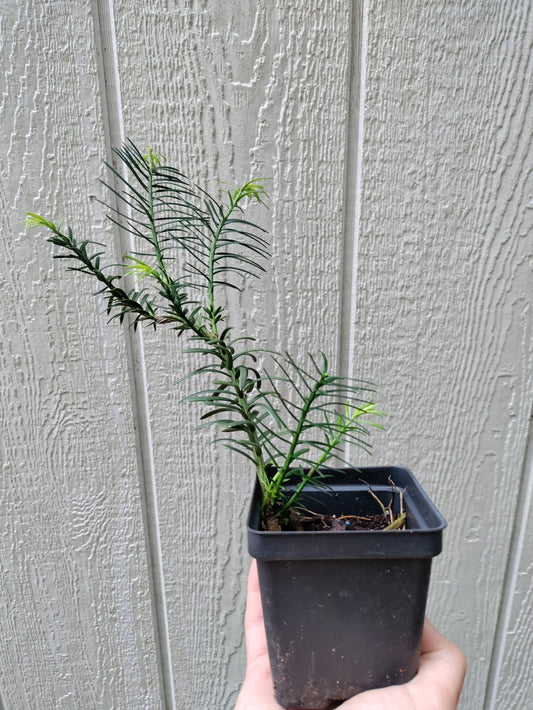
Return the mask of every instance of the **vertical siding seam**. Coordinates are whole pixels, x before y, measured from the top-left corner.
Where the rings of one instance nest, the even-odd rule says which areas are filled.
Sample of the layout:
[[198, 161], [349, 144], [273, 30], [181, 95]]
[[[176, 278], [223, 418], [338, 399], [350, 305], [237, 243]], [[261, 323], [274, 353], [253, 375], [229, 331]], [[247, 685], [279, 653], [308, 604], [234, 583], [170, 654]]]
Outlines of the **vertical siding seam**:
[[[163, 707], [167, 710], [175, 710], [175, 692], [173, 680], [165, 585], [153, 454], [153, 444], [149, 410], [147, 377], [144, 354], [144, 344], [141, 330], [134, 331], [127, 323], [125, 328], [127, 360], [131, 386], [137, 465], [141, 486], [141, 496], [142, 514], [148, 562], [149, 579], [158, 658], [158, 667]], [[92, 0], [101, 89], [103, 119], [108, 163], [114, 162], [112, 148], [121, 144], [124, 137], [119, 68], [114, 16], [113, 0]], [[118, 240], [121, 253], [132, 249], [132, 236], [123, 230], [118, 230]]]
[[[338, 371], [345, 376], [352, 376], [357, 373], [355, 359], [355, 328], [357, 297], [358, 246], [360, 233], [364, 118], [366, 79], [366, 60], [368, 41], [368, 0], [352, 0], [350, 27], [351, 31], [349, 88], [347, 125], [346, 130], [344, 200], [344, 240], [340, 308], [340, 321], [338, 345]], [[349, 458], [349, 445], [345, 454]]]
[[518, 493], [518, 500], [510, 545], [510, 550], [506, 567], [505, 576], [490, 664], [484, 701], [483, 710], [493, 710], [496, 706], [500, 675], [505, 658], [506, 644], [506, 637], [511, 616], [514, 596], [521, 558], [524, 547], [528, 516], [533, 506], [533, 413], [530, 419], [526, 448]]

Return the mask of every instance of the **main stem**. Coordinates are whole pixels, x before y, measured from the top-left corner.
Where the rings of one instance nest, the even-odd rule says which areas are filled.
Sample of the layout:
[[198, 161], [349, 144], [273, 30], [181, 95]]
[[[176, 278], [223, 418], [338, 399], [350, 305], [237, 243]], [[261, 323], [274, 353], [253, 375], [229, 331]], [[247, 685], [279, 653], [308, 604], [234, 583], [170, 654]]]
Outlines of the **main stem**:
[[207, 311], [212, 331], [212, 338], [217, 339], [216, 351], [223, 368], [227, 373], [236, 396], [237, 405], [246, 427], [246, 432], [252, 448], [252, 453], [256, 469], [257, 476], [264, 498], [269, 486], [262, 446], [259, 439], [257, 429], [246, 394], [240, 387], [238, 374], [234, 364], [232, 351], [225, 341], [219, 339], [217, 324], [218, 320], [214, 294], [215, 288], [215, 259], [219, 240], [225, 225], [240, 201], [245, 196], [244, 193], [232, 196], [228, 211], [222, 214], [221, 220], [213, 236], [209, 257], [208, 272], [208, 306]]
[[217, 356], [219, 357], [222, 367], [226, 372], [229, 378], [236, 397], [237, 405], [242, 418], [246, 426], [246, 433], [249, 441], [252, 447], [252, 453], [256, 469], [257, 476], [262, 492], [264, 498], [267, 492], [270, 482], [267, 475], [262, 445], [259, 439], [257, 429], [247, 396], [240, 386], [238, 373], [234, 365], [234, 360], [232, 352], [229, 346], [222, 340], [218, 340], [216, 347]]
[[336, 448], [359, 414], [358, 412], [354, 412], [350, 418], [340, 426], [335, 437], [330, 440], [328, 446], [319, 459], [307, 475], [299, 484], [291, 497], [285, 502], [279, 513], [283, 513], [289, 509], [299, 497], [310, 477], [314, 475], [317, 471], [330, 457], [332, 451]]
[[263, 511], [268, 509], [278, 498], [280, 490], [287, 475], [290, 465], [292, 461], [310, 409], [320, 390], [323, 385], [324, 379], [326, 377], [323, 373], [320, 378], [315, 384], [306, 400], [303, 408], [295, 431], [294, 432], [290, 447], [285, 459], [284, 465], [278, 471], [269, 483], [268, 489], [263, 498]]
[[219, 241], [225, 225], [233, 212], [245, 194], [239, 195], [231, 197], [230, 205], [226, 213], [222, 213], [222, 217], [217, 229], [213, 236], [209, 255], [208, 270], [208, 307], [207, 311], [210, 322], [210, 326], [215, 337], [218, 337], [218, 329], [217, 325], [218, 321], [214, 298], [215, 282], [215, 259]]

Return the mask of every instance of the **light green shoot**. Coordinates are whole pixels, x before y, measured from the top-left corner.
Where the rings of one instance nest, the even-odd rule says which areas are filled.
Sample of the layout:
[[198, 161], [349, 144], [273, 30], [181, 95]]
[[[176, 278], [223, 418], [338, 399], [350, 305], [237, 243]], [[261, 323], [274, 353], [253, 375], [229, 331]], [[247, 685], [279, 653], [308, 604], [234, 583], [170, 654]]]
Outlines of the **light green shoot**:
[[140, 279], [144, 278], [148, 276], [157, 278], [157, 271], [148, 264], [141, 260], [131, 254], [125, 254], [124, 258], [126, 262], [126, 266], [125, 275], [133, 275]]
[[54, 223], [35, 213], [29, 212], [26, 214], [25, 225], [27, 228], [40, 227], [45, 227], [55, 232], [58, 229]]
[[157, 167], [161, 167], [162, 163], [167, 159], [161, 154], [154, 153], [151, 147], [147, 146], [148, 153], [143, 156], [144, 161], [150, 165], [152, 169]]
[[378, 411], [375, 403], [370, 402], [363, 405], [352, 410], [347, 402], [345, 405], [345, 411], [344, 415], [338, 415], [335, 425], [331, 426], [332, 436], [326, 436], [326, 445], [321, 456], [311, 470], [307, 473], [306, 480], [302, 480], [291, 497], [283, 504], [281, 512], [285, 512], [289, 509], [296, 503], [309, 479], [330, 459], [339, 445], [345, 438], [348, 433], [358, 428], [358, 425], [366, 425], [373, 426], [380, 429], [385, 429], [375, 421], [363, 421], [359, 422], [360, 417], [365, 415], [384, 416], [382, 412]]

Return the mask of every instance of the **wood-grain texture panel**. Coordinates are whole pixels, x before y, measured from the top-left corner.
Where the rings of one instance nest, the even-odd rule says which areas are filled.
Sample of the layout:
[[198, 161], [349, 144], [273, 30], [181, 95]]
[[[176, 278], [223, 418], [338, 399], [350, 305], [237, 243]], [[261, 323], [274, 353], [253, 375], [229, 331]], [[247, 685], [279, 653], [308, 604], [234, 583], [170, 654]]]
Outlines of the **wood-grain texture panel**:
[[[260, 341], [305, 357], [306, 351], [324, 348], [336, 362], [341, 285], [344, 171], [348, 103], [351, 3], [289, 2], [156, 2], [145, 5], [123, 1], [115, 3], [119, 63], [125, 131], [138, 143], [155, 147], [192, 176], [217, 190], [221, 181], [240, 182], [251, 175], [269, 177], [270, 212], [252, 211], [272, 233], [272, 260], [267, 277], [251, 286], [254, 294], [230, 299], [237, 312], [232, 325], [257, 335]], [[225, 453], [209, 448], [214, 432], [196, 433], [199, 410], [179, 403], [182, 397], [198, 384], [191, 381], [177, 388], [176, 380], [186, 370], [174, 334], [146, 334], [146, 352], [161, 532], [177, 707], [232, 707], [243, 670], [242, 621], [246, 569], [243, 519], [253, 472]]]
[[[359, 26], [362, 6], [357, 2], [158, 0], [154, 2], [8, 1], [2, 13], [0, 54], [3, 68], [0, 114], [4, 150], [0, 156], [1, 235], [0, 286], [5, 306], [0, 323], [0, 445], [2, 520], [0, 542], [0, 698], [5, 710], [98, 708], [168, 710], [158, 675], [168, 673], [155, 641], [162, 617], [169, 623], [170, 672], [175, 686], [175, 707], [232, 707], [243, 670], [242, 626], [246, 562], [243, 524], [252, 471], [227, 453], [208, 446], [215, 433], [194, 431], [199, 411], [180, 402], [195, 384], [175, 385], [188, 367], [172, 332], [144, 333], [156, 492], [153, 509], [138, 478], [134, 425], [138, 396], [132, 398], [127, 339], [116, 326], [106, 326], [91, 284], [67, 275], [37, 232], [26, 233], [22, 223], [28, 209], [68, 218], [91, 236], [101, 238], [104, 216], [98, 202], [106, 137], [125, 134], [162, 152], [202, 183], [241, 182], [251, 175], [269, 176], [270, 212], [252, 211], [271, 230], [273, 258], [268, 275], [243, 297], [227, 296], [240, 315], [231, 324], [256, 334], [260, 341], [300, 355], [323, 346], [334, 363], [352, 354], [351, 371], [380, 383], [380, 404], [388, 412], [387, 433], [376, 436], [375, 463], [404, 463], [417, 473], [449, 520], [444, 555], [435, 562], [430, 608], [434, 621], [466, 650], [470, 668], [462, 708], [525, 708], [531, 695], [531, 510], [516, 500], [532, 483], [522, 472], [531, 402], [531, 227], [532, 27], [530, 2], [363, 2], [367, 19], [364, 130], [361, 155], [356, 155]], [[150, 570], [146, 538], [161, 535], [162, 569]], [[120, 84], [123, 113], [111, 87], [102, 92], [102, 61]], [[117, 35], [95, 36], [114, 8]], [[359, 265], [356, 284], [349, 283], [353, 249]], [[144, 459], [151, 460], [150, 433], [146, 427]], [[104, 236], [113, 245], [117, 235], [109, 229]], [[162, 595], [150, 594], [163, 581]], [[359, 188], [360, 210], [353, 207]]]
[[[469, 673], [462, 708], [482, 707], [505, 575], [531, 405], [531, 212], [530, 208], [532, 144], [531, 60], [533, 35], [530, 3], [454, 2], [438, 5], [423, 2], [369, 3], [369, 14], [358, 282], [354, 370], [364, 369], [380, 386], [380, 402], [389, 415], [386, 435], [379, 437], [375, 463], [402, 463], [414, 468], [449, 520], [444, 555], [436, 561], [430, 609], [437, 622], [463, 647], [469, 659]], [[525, 670], [515, 667], [517, 681]]]
[[93, 284], [65, 273], [64, 262], [53, 261], [43, 230], [25, 231], [24, 212], [31, 210], [59, 219], [65, 214], [85, 237], [101, 237], [102, 209], [95, 201], [100, 194], [101, 160], [105, 151], [91, 2], [26, 2], [3, 3], [1, 30], [2, 88], [0, 101], [2, 152], [0, 160], [1, 230], [0, 280], [2, 297], [0, 328], [0, 447], [2, 519], [0, 541], [0, 694], [5, 710], [156, 709], [161, 707], [149, 584], [123, 336], [102, 317], [102, 304], [92, 297]]
[[533, 546], [531, 542], [533, 538], [533, 419], [531, 419], [528, 444], [516, 517], [514, 521], [513, 538], [509, 556], [504, 598], [500, 610], [500, 622], [493, 653], [493, 661], [486, 696], [484, 710], [496, 710], [503, 707], [509, 710], [520, 710], [529, 706], [533, 691], [533, 645], [531, 645], [533, 596]]

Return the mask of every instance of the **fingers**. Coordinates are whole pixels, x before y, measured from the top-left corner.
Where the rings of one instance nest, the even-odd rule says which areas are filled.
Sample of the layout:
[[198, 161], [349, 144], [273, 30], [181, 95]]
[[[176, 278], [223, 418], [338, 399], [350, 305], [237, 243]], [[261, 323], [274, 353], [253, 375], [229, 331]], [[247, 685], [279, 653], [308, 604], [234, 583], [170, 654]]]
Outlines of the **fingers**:
[[424, 625], [422, 639], [422, 648], [421, 650], [422, 654], [430, 653], [450, 647], [456, 648], [453, 643], [441, 634], [426, 617], [424, 621]]
[[272, 676], [269, 663], [259, 587], [256, 563], [254, 559], [251, 566], [248, 579], [248, 590], [245, 625], [247, 656], [247, 667], [245, 680], [241, 689], [235, 710], [282, 710], [274, 697]]
[[445, 637], [426, 619], [424, 625], [422, 641], [422, 652], [418, 674], [410, 684], [415, 690], [425, 693], [432, 689], [434, 693], [438, 693], [443, 708], [452, 710], [456, 707], [463, 684], [466, 671], [466, 660], [461, 651], [450, 641]]
[[248, 590], [245, 620], [246, 641], [247, 653], [247, 662], [248, 666], [267, 653], [267, 647], [259, 586], [256, 561], [253, 560], [251, 566], [248, 579]]
[[[463, 654], [452, 642], [447, 639], [426, 619], [424, 624], [419, 671], [413, 680], [403, 685], [366, 692], [344, 703], [339, 710], [380, 710], [387, 705], [399, 710], [425, 710], [430, 707], [440, 710], [456, 710], [466, 671], [466, 662]], [[245, 620], [247, 655], [247, 673], [236, 710], [247, 710], [252, 707], [256, 710], [282, 710], [274, 699], [264, 625], [256, 561], [251, 564], [248, 580], [248, 594]]]
[[422, 652], [418, 674], [409, 683], [365, 692], [343, 703], [337, 710], [383, 710], [388, 707], [398, 710], [456, 710], [458, 699], [462, 688], [466, 667], [464, 656], [458, 648], [435, 629], [427, 619], [424, 626], [422, 642]]
[[421, 653], [421, 669], [424, 673], [428, 663], [434, 664], [439, 663], [442, 670], [446, 667], [451, 680], [462, 685], [466, 672], [466, 660], [462, 652], [448, 639], [444, 636], [432, 625], [430, 621], [426, 618], [424, 624]]

